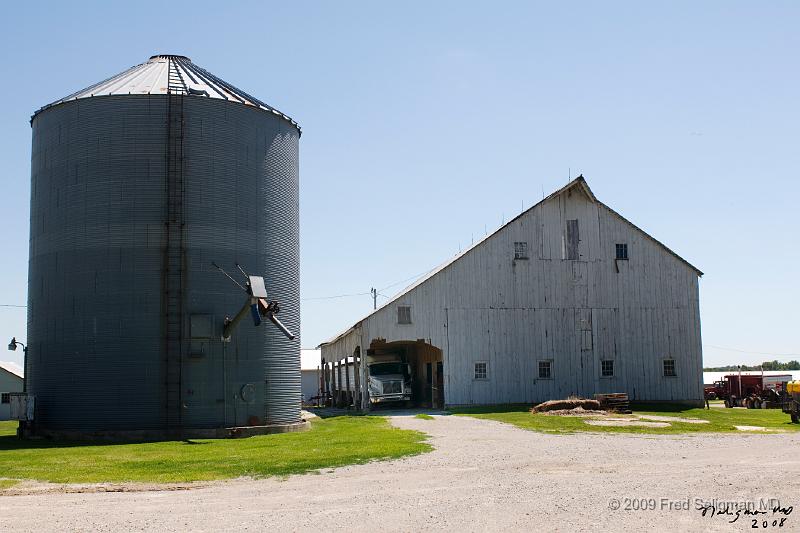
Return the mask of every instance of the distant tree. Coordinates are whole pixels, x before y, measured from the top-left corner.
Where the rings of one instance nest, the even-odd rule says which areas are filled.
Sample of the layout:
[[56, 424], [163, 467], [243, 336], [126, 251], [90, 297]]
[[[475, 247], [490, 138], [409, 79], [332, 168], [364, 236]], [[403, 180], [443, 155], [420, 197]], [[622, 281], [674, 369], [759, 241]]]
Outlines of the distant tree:
[[703, 369], [704, 371], [709, 372], [738, 372], [739, 370], [746, 371], [750, 371], [755, 369], [755, 367], [744, 365], [736, 365], [726, 365], [728, 366], [712, 367], [708, 367]]
[[771, 361], [765, 361], [760, 365], [740, 365], [730, 365], [715, 367], [707, 367], [702, 370], [706, 372], [738, 372], [739, 370], [746, 371], [759, 371], [763, 369], [765, 371], [791, 371], [800, 370], [800, 362], [793, 360], [785, 363], [775, 360]]
[[782, 363], [776, 360], [771, 362], [764, 362], [763, 365], [764, 370], [777, 370], [781, 371], [792, 370], [800, 370], [800, 363], [795, 360], [790, 361], [786, 363]]

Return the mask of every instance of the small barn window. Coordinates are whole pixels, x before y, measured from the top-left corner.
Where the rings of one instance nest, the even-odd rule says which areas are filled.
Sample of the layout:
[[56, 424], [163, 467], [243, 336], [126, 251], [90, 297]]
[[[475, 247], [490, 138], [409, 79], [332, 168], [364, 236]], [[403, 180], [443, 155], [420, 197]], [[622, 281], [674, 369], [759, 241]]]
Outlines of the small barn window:
[[616, 243], [616, 254], [615, 258], [618, 260], [628, 260], [628, 247], [627, 243]]
[[581, 351], [591, 351], [593, 348], [593, 338], [591, 330], [584, 330], [580, 332], [582, 336], [581, 341]]
[[601, 360], [601, 377], [614, 377], [614, 360]]
[[663, 359], [663, 375], [666, 377], [676, 377], [677, 375], [676, 370], [675, 359]]
[[5, 404], [9, 404], [10, 402], [10, 393], [2, 393], [0, 396], [0, 403]]
[[528, 259], [528, 243], [523, 241], [514, 242], [514, 259]]
[[567, 220], [566, 233], [566, 260], [579, 260], [579, 228], [577, 219], [572, 220]]
[[552, 360], [542, 360], [538, 362], [538, 373], [539, 379], [552, 379]]
[[484, 361], [475, 362], [474, 369], [474, 380], [484, 380], [488, 379], [488, 363]]
[[398, 316], [398, 324], [411, 324], [411, 306], [397, 306]]

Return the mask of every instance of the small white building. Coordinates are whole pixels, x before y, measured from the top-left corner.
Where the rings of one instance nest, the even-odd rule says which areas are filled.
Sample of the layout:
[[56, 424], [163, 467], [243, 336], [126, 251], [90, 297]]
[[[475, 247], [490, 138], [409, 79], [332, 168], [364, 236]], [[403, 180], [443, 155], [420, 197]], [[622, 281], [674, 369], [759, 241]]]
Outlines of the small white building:
[[0, 362], [0, 420], [10, 420], [10, 392], [23, 392], [23, 383], [24, 379], [21, 370], [16, 365], [4, 362]]
[[320, 379], [321, 349], [301, 349], [301, 386], [302, 402], [307, 403], [310, 399], [320, 395]]
[[434, 271], [350, 328], [321, 345], [323, 362], [336, 365], [355, 360], [359, 377], [356, 403], [369, 407], [366, 356], [397, 353], [413, 366], [415, 399], [422, 404], [444, 405], [530, 403], [575, 395], [590, 397], [597, 393], [626, 392], [632, 400], [703, 402], [703, 383], [698, 281], [702, 272], [596, 198], [581, 175]]

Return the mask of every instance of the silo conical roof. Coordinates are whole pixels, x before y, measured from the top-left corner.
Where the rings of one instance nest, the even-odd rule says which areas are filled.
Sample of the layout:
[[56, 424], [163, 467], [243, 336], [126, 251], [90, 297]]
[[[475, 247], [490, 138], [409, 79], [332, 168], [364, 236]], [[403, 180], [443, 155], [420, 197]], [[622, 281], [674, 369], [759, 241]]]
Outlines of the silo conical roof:
[[146, 62], [139, 64], [109, 78], [53, 102], [36, 111], [32, 117], [31, 122], [42, 111], [59, 104], [79, 99], [102, 96], [129, 95], [156, 95], [179, 94], [196, 97], [220, 99], [255, 107], [282, 117], [300, 130], [299, 125], [290, 117], [195, 64], [187, 56], [163, 54], [151, 56]]

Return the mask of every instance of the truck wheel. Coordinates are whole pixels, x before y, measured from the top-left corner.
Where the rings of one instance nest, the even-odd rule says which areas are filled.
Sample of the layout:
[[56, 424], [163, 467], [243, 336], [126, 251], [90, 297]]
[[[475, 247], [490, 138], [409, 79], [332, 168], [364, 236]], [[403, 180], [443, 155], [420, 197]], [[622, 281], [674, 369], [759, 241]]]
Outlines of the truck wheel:
[[791, 419], [792, 423], [800, 423], [800, 418], [797, 413], [791, 413]]
[[732, 407], [729, 399], [725, 399], [724, 402], [725, 409], [726, 408], [730, 408]]

